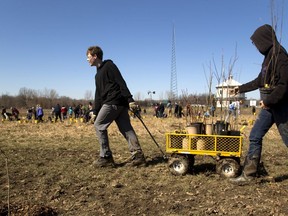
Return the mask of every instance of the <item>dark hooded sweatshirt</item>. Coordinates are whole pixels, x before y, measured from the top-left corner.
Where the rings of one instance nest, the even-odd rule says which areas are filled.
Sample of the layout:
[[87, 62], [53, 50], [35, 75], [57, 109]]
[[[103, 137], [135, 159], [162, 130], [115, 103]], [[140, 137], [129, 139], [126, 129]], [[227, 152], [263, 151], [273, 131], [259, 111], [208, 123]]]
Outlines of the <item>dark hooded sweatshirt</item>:
[[100, 111], [102, 104], [115, 105], [124, 106], [129, 107], [129, 103], [134, 101], [125, 81], [116, 65], [110, 60], [106, 60], [102, 62], [99, 68], [97, 68], [97, 72], [95, 76], [95, 83], [96, 87], [95, 96], [95, 109], [96, 115]]
[[257, 78], [248, 83], [244, 84], [239, 87], [239, 92], [242, 93], [251, 91], [255, 90], [259, 88], [261, 92], [262, 87], [268, 86], [273, 90], [265, 99], [261, 98], [266, 106], [270, 107], [277, 106], [277, 104], [281, 103], [288, 99], [288, 56], [286, 51], [279, 43], [277, 39], [274, 31], [271, 26], [266, 24], [260, 27], [255, 31], [251, 37], [252, 41], [261, 54], [265, 56], [262, 64], [262, 68]]

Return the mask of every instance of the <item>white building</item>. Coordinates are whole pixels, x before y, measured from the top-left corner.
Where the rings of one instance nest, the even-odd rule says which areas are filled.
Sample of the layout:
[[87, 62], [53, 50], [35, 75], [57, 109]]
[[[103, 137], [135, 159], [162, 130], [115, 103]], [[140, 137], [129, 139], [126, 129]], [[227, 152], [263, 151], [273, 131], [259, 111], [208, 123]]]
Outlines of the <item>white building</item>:
[[245, 100], [245, 93], [237, 94], [236, 96], [232, 95], [230, 95], [230, 90], [234, 89], [234, 88], [239, 86], [242, 85], [242, 84], [233, 79], [233, 76], [229, 76], [227, 80], [220, 84], [216, 86], [216, 107], [221, 107], [221, 103], [222, 105], [222, 107], [228, 107], [228, 106], [230, 103], [230, 101], [241, 101]]

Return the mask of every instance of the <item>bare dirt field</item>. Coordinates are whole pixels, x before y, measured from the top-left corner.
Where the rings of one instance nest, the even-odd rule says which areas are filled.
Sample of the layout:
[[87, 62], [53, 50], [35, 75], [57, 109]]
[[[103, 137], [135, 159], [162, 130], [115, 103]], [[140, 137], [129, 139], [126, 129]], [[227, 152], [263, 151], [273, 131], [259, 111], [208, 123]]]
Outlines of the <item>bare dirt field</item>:
[[[228, 180], [215, 173], [215, 160], [209, 156], [196, 156], [194, 166], [189, 173], [183, 176], [172, 175], [167, 166], [167, 162], [138, 119], [132, 119], [132, 123], [138, 136], [148, 162], [148, 167], [135, 168], [125, 166], [125, 162], [130, 156], [126, 142], [113, 123], [109, 129], [111, 146], [117, 167], [96, 169], [92, 166], [92, 162], [98, 157], [99, 149], [93, 125], [79, 122], [71, 124], [67, 121], [63, 123], [20, 123], [15, 121], [0, 123], [0, 215], [34, 215], [158, 215], [169, 216], [186, 215], [288, 215], [288, 169], [287, 150], [282, 142], [275, 126], [269, 131], [264, 140], [263, 155], [263, 161], [265, 168], [271, 177], [261, 176], [250, 184], [240, 186], [231, 184]], [[173, 118], [159, 119], [147, 115], [144, 119], [145, 123], [165, 153], [165, 132], [184, 128], [185, 120]], [[243, 154], [247, 148], [249, 132], [252, 126], [247, 126], [244, 130], [244, 137]], [[240, 159], [243, 163], [244, 153]]]

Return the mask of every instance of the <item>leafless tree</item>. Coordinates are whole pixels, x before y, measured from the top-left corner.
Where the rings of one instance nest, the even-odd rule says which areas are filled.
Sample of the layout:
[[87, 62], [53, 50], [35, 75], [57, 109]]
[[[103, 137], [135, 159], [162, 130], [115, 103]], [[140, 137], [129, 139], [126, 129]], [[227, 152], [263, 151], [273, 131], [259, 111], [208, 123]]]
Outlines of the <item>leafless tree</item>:
[[93, 95], [91, 90], [86, 90], [84, 97], [85, 100], [90, 101], [88, 100], [93, 100]]
[[19, 92], [17, 98], [17, 105], [15, 106], [22, 107], [27, 107], [31, 106], [34, 100], [34, 99], [38, 97], [37, 92], [35, 90], [26, 88], [27, 87], [23, 87], [19, 89]]
[[136, 92], [133, 96], [134, 100], [139, 101], [143, 100], [144, 98], [143, 94], [140, 92]]
[[211, 63], [210, 61], [209, 68], [209, 74], [208, 78], [206, 72], [205, 67], [203, 67], [204, 71], [204, 73], [206, 81], [208, 88], [208, 95], [206, 103], [207, 105], [211, 105], [212, 101], [212, 86], [213, 76], [213, 72], [211, 67]]

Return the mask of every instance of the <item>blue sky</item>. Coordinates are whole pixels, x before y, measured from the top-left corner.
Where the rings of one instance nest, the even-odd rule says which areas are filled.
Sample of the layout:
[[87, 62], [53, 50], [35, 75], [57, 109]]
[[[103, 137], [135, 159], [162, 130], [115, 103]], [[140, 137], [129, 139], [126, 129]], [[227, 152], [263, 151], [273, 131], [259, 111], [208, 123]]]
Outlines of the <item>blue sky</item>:
[[[240, 1], [226, 0], [147, 0], [143, 1], [131, 0], [85, 0], [81, 1], [55, 0], [1, 0], [0, 5], [0, 73], [1, 77], [0, 94], [17, 95], [20, 88], [24, 87], [35, 90], [53, 89], [61, 96], [66, 96], [77, 99], [84, 99], [86, 92], [95, 92], [94, 79], [96, 69], [88, 64], [86, 58], [86, 50], [90, 45], [100, 45], [104, 52], [104, 59], [112, 59], [117, 65], [126, 81], [131, 93], [138, 99], [149, 98], [147, 91], [155, 91], [154, 99], [164, 99], [170, 90], [170, 83], [172, 48], [172, 39], [173, 23], [175, 28], [177, 81], [178, 95], [184, 91], [190, 93], [208, 93], [208, 87], [204, 72], [209, 75], [209, 63], [215, 61], [218, 71], [221, 71], [222, 58], [227, 71], [230, 60], [234, 58], [236, 47], [238, 58], [233, 69], [234, 78], [242, 84], [253, 79], [258, 75], [263, 57], [251, 43], [250, 37], [256, 28], [266, 23], [271, 24], [271, 0], [244, 0]], [[284, 47], [288, 48], [287, 32], [288, 28], [287, 17], [287, 1], [275, 0], [273, 11], [280, 25], [283, 19], [282, 35], [279, 29], [277, 33]], [[255, 91], [246, 96], [258, 98], [259, 92]], [[218, 81], [213, 76], [213, 92]]]

